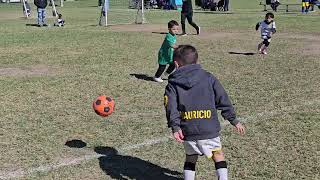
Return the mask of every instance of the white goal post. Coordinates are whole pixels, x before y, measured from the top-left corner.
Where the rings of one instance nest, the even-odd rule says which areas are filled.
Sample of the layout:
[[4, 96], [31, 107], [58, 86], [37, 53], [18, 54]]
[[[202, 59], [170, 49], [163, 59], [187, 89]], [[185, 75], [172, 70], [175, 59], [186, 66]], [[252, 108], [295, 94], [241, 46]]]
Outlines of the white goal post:
[[23, 6], [24, 14], [26, 18], [29, 18], [28, 8], [27, 7], [26, 0], [22, 0], [23, 2]]
[[55, 4], [54, 0], [51, 0], [51, 2], [53, 14], [55, 17], [58, 17], [58, 15]]
[[134, 23], [138, 24], [142, 24], [146, 23], [145, 18], [145, 0], [104, 0], [102, 4], [101, 9], [99, 21], [99, 25], [102, 26], [106, 26], [118, 24], [130, 24]]

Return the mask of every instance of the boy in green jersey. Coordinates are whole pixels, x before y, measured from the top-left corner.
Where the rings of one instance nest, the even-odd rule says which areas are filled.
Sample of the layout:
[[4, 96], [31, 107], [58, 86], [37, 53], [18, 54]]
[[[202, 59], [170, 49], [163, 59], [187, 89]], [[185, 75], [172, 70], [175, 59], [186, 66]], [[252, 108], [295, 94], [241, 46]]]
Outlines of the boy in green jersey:
[[173, 54], [174, 48], [177, 48], [176, 41], [176, 34], [177, 34], [179, 30], [179, 25], [177, 21], [171, 20], [172, 21], [168, 22], [168, 28], [169, 32], [166, 36], [158, 53], [158, 60], [159, 66], [157, 71], [154, 77], [154, 81], [159, 82], [163, 82], [163, 79], [162, 81], [161, 76], [165, 70], [167, 65], [169, 64], [169, 66], [167, 69], [165, 74], [168, 75], [173, 72], [174, 68], [175, 70], [175, 65], [173, 62]]

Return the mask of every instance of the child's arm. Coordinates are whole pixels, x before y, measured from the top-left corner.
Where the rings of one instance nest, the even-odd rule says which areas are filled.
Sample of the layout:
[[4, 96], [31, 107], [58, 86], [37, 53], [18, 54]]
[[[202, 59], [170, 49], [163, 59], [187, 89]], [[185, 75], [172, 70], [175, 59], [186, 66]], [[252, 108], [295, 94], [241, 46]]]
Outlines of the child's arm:
[[166, 115], [167, 119], [168, 127], [172, 129], [173, 135], [175, 139], [179, 142], [183, 142], [184, 135], [183, 137], [183, 135], [180, 127], [181, 117], [179, 111], [178, 112], [177, 97], [176, 92], [173, 87], [169, 84], [166, 87], [164, 98], [164, 104], [166, 111]]
[[169, 46], [171, 46], [171, 47], [175, 49], [178, 48], [178, 45], [174, 44]]
[[245, 133], [245, 128], [240, 122], [236, 125], [235, 126], [239, 134], [244, 135]]
[[171, 48], [177, 49], [175, 48], [179, 47], [176, 45], [176, 38], [172, 37], [171, 35], [167, 34], [165, 40], [166, 42], [167, 40], [167, 42]]
[[228, 96], [220, 82], [216, 79], [217, 78], [212, 77], [212, 84], [215, 95], [215, 100], [216, 108], [219, 110], [221, 110], [221, 115], [222, 115], [224, 119], [228, 120], [231, 124], [237, 128], [237, 130], [240, 134], [244, 134], [245, 133], [245, 129], [244, 128], [240, 122], [236, 117], [236, 114], [233, 106]]
[[255, 30], [256, 28], [256, 32], [258, 30], [260, 26], [260, 22], [259, 21], [256, 25]]

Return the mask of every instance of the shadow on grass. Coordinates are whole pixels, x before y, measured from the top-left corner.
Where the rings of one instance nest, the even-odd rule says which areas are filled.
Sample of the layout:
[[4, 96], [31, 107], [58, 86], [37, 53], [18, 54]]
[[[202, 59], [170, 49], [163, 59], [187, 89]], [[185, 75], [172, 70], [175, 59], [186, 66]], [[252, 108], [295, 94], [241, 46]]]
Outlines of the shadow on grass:
[[26, 26], [33, 26], [38, 27], [38, 24], [26, 24]]
[[219, 11], [212, 11], [208, 10], [206, 11], [194, 11], [194, 13], [205, 14], [216, 14], [220, 15], [229, 14], [235, 14], [233, 12]]
[[99, 146], [101, 147], [95, 147], [95, 152], [99, 154], [105, 155], [106, 156], [99, 157], [99, 161], [100, 167], [103, 171], [113, 179], [117, 179], [124, 180], [128, 178], [130, 179], [143, 180], [182, 180], [182, 178], [176, 177], [183, 175], [177, 171], [173, 171], [169, 169], [160, 167], [160, 166], [154, 164], [136, 157], [129, 156], [119, 155], [117, 149], [110, 147], [105, 147]]
[[151, 32], [154, 34], [167, 34], [169, 32]]
[[98, 23], [94, 25], [93, 24], [91, 25], [87, 25], [90, 27], [102, 27], [104, 26], [100, 26]]
[[[199, 36], [199, 34], [193, 33], [187, 33], [186, 35], [180, 34], [177, 35], [179, 36]], [[201, 35], [201, 34], [200, 33], [200, 35]]]
[[248, 52], [242, 53], [244, 52], [227, 52], [230, 54], [240, 55], [244, 55], [249, 56], [254, 55], [257, 53]]
[[[168, 32], [151, 32], [154, 34], [168, 34]], [[183, 36], [183, 34], [176, 34], [179, 36]], [[197, 34], [186, 34], [189, 35], [199, 35]]]
[[155, 81], [152, 79], [154, 78], [145, 74], [130, 74], [130, 75], [135, 77], [135, 78], [147, 81]]
[[73, 140], [68, 141], [64, 144], [67, 146], [71, 148], [81, 148], [86, 147], [87, 144], [81, 140], [75, 139]]

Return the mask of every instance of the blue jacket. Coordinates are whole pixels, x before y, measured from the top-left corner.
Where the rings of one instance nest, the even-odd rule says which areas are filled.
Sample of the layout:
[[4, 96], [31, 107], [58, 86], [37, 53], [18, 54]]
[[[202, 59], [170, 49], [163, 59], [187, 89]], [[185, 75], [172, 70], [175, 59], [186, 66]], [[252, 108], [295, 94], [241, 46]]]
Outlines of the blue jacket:
[[47, 4], [47, 0], [34, 0], [34, 4], [38, 7], [36, 8], [46, 8]]
[[168, 84], [165, 91], [165, 104], [168, 127], [172, 128], [173, 133], [181, 129], [185, 137], [185, 140], [198, 140], [214, 138], [219, 136], [221, 129], [217, 114], [217, 110], [221, 110], [221, 115], [232, 124], [235, 125], [239, 122], [236, 118], [235, 112], [226, 92], [218, 80], [211, 74], [202, 69], [200, 65], [196, 64], [188, 65], [178, 68], [174, 73], [169, 76]]

